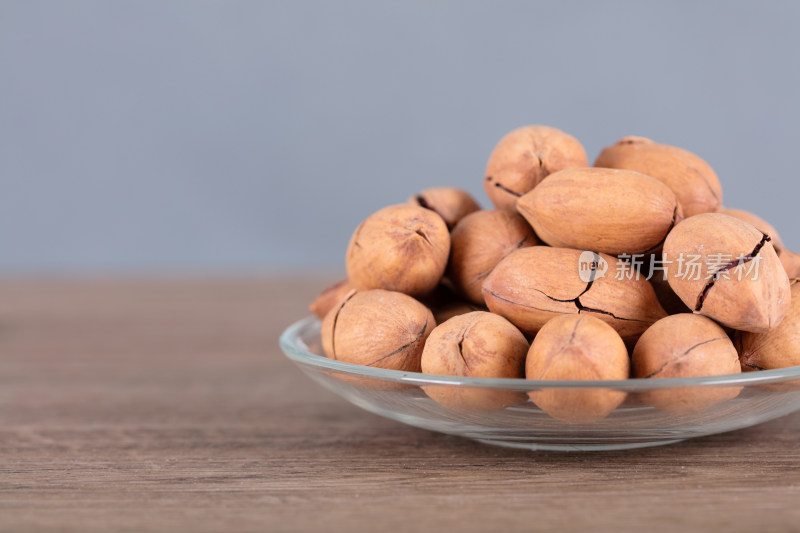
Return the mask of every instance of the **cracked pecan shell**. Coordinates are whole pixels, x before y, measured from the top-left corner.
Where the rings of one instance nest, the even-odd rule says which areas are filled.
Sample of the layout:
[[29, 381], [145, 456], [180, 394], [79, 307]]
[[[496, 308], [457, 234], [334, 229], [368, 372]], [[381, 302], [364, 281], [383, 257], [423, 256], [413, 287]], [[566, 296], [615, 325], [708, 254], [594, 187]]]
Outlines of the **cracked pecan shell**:
[[[497, 378], [524, 378], [525, 358], [529, 348], [529, 344], [523, 334], [505, 318], [492, 313], [476, 311], [454, 317], [436, 327], [426, 341], [421, 360], [422, 371], [426, 373], [455, 376]], [[488, 389], [446, 386], [431, 386], [424, 389], [432, 399], [449, 408], [461, 411], [491, 411], [524, 402], [526, 396], [521, 393]]]
[[480, 209], [479, 205], [469, 193], [461, 189], [453, 187], [436, 187], [426, 189], [411, 197], [408, 201], [409, 204], [418, 206], [429, 209], [440, 215], [450, 230], [465, 216]]
[[790, 279], [800, 277], [800, 256], [786, 248], [776, 229], [769, 223], [760, 217], [747, 211], [736, 209], [726, 208], [719, 211], [720, 213], [729, 215], [749, 223], [755, 227], [760, 231], [770, 236], [772, 244], [787, 274]]
[[503, 210], [486, 210], [473, 213], [465, 217], [451, 233], [451, 250], [447, 273], [448, 277], [459, 291], [472, 302], [481, 305], [485, 304], [481, 289], [482, 283], [492, 270], [503, 258], [516, 249], [536, 245], [538, 241], [528, 223], [518, 214]]
[[783, 246], [782, 240], [774, 226], [762, 218], [750, 212], [744, 210], [729, 208], [721, 208], [718, 212], [738, 219], [748, 223], [755, 227], [757, 230], [770, 236], [772, 244], [776, 249]]
[[492, 152], [488, 161], [484, 181], [484, 187], [489, 198], [497, 208], [514, 211], [517, 199], [535, 187], [550, 174], [566, 168], [588, 167], [588, 161], [584, 148], [578, 140], [563, 131], [548, 126], [527, 126], [512, 131], [502, 138]]
[[[758, 332], [768, 330], [778, 325], [788, 310], [790, 302], [789, 279], [771, 243], [771, 238], [747, 222], [719, 213], [706, 213], [686, 219], [671, 231], [665, 242], [664, 249], [668, 281], [673, 290], [692, 311], [709, 317], [733, 329]], [[690, 267], [690, 263], [698, 264], [698, 268]]]
[[317, 297], [314, 301], [309, 304], [309, 310], [321, 319], [325, 317], [330, 310], [347, 294], [354, 288], [348, 279], [343, 279], [325, 288]]
[[350, 363], [381, 368], [419, 372], [421, 355], [426, 339], [435, 326], [434, 318], [430, 310], [412, 297], [396, 292], [377, 289], [366, 291], [350, 291], [326, 316], [321, 325], [321, 339], [324, 352], [329, 358]]
[[659, 250], [667, 234], [682, 217], [681, 208], [673, 192], [659, 180], [640, 173], [624, 170], [593, 168], [566, 169], [553, 174], [544, 182], [517, 201], [517, 210], [532, 226], [539, 238], [551, 246], [593, 250], [614, 255], [627, 254], [646, 254]]
[[353, 285], [360, 290], [383, 289], [401, 292], [414, 296], [424, 295], [432, 291], [439, 283], [446, 267], [450, 248], [450, 235], [444, 220], [430, 209], [411, 205], [395, 205], [381, 209], [364, 220], [354, 233], [350, 241], [346, 256], [346, 264], [348, 277]]
[[800, 255], [791, 251], [786, 248], [776, 248], [776, 252], [789, 278], [796, 278], [800, 277]]
[[649, 282], [643, 277], [618, 277], [621, 260], [605, 254], [595, 254], [595, 263], [605, 262], [608, 267], [604, 274], [596, 273], [591, 281], [583, 281], [579, 271], [582, 252], [570, 249], [535, 246], [514, 251], [499, 263], [483, 283], [482, 291], [487, 305], [491, 311], [505, 317], [528, 335], [535, 335], [548, 320], [564, 314], [590, 314], [609, 324], [626, 340], [633, 340], [643, 333], [652, 323], [666, 316]]
[[[637, 378], [682, 378], [736, 374], [740, 373], [738, 353], [725, 331], [713, 321], [705, 317], [689, 313], [683, 313], [669, 316], [657, 322], [640, 337], [632, 353], [633, 376]], [[713, 405], [736, 397], [740, 393], [741, 387], [720, 387], [694, 386], [641, 392], [641, 397], [644, 402], [664, 411], [677, 414], [688, 414], [701, 412]]]
[[702, 159], [689, 151], [673, 146], [657, 143], [647, 138], [630, 136], [623, 138], [615, 144], [604, 149], [594, 163], [595, 167], [622, 169], [640, 172], [651, 176], [665, 183], [676, 195], [683, 209], [684, 216], [688, 218], [697, 214], [716, 211], [720, 208], [722, 200], [722, 189], [719, 179], [711, 167]]
[[[629, 378], [629, 359], [626, 347], [619, 335], [607, 323], [588, 315], [560, 316], [550, 321], [543, 327], [534, 340], [528, 353], [526, 364], [526, 378], [536, 380], [623, 380]], [[588, 422], [604, 418], [624, 401], [627, 393], [606, 388], [549, 388], [529, 393], [531, 400], [552, 417], [572, 422]]]
[[765, 333], [739, 332], [736, 336], [740, 354], [740, 363], [743, 371], [766, 370], [796, 366], [800, 366], [800, 280], [794, 279], [791, 283], [791, 304], [788, 313], [778, 326]]

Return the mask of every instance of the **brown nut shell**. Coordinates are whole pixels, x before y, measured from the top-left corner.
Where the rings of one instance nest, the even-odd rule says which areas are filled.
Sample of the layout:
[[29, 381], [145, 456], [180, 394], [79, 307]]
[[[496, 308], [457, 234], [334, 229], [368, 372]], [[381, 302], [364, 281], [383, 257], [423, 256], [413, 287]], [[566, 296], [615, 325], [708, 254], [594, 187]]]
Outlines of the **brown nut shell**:
[[338, 305], [328, 313], [322, 323], [321, 329], [322, 347], [329, 358], [353, 364], [413, 372], [419, 372], [421, 368], [420, 360], [425, 341], [435, 326], [434, 317], [429, 309], [413, 298], [401, 293], [378, 289], [366, 291], [352, 291], [340, 301]]
[[[664, 245], [665, 256], [670, 263], [666, 264], [668, 281], [673, 290], [692, 311], [709, 317], [730, 328], [749, 331], [766, 331], [776, 326], [788, 310], [790, 301], [789, 280], [768, 237], [748, 223], [721, 213], [706, 213], [689, 218], [677, 225], [669, 234]], [[700, 265], [696, 268], [687, 266], [691, 262]]]
[[[634, 340], [652, 324], [667, 315], [658, 301], [651, 285], [644, 277], [617, 277], [621, 262], [613, 256], [569, 249], [535, 246], [514, 251], [498, 264], [484, 282], [482, 290], [488, 307], [491, 311], [507, 318], [527, 335], [532, 336], [551, 319], [564, 314], [590, 314], [609, 324], [626, 340]], [[581, 274], [579, 270], [587, 255], [589, 259], [599, 265], [598, 269]]]
[[673, 226], [682, 219], [682, 212], [674, 193], [662, 181], [633, 171], [598, 168], [581, 168], [564, 170], [551, 174], [548, 179], [516, 201], [518, 211], [532, 226], [539, 238], [551, 246], [580, 249], [589, 249], [613, 255], [650, 253], [660, 248], [666, 236]]
[[786, 317], [773, 329], [764, 333], [740, 332], [737, 336], [737, 343], [739, 347], [741, 368], [743, 371], [768, 370], [796, 366], [800, 366], [800, 280], [794, 279], [791, 283], [791, 305]]
[[514, 211], [517, 199], [535, 187], [550, 174], [566, 168], [588, 167], [588, 161], [584, 148], [577, 139], [555, 128], [544, 126], [526, 126], [514, 130], [501, 139], [491, 154], [487, 164], [484, 183], [484, 187], [489, 198], [497, 208]]
[[[624, 343], [617, 333], [606, 323], [590, 315], [572, 315], [554, 318], [543, 327], [532, 343], [526, 362], [526, 378], [534, 380], [623, 380], [629, 377], [629, 357]], [[529, 396], [535, 404], [554, 418], [572, 422], [589, 422], [604, 418], [625, 400], [626, 392], [599, 387], [595, 388], [552, 388], [529, 392]]]
[[[424, 373], [454, 376], [494, 378], [524, 378], [525, 359], [529, 345], [522, 333], [507, 320], [492, 313], [477, 311], [454, 317], [436, 327], [426, 341], [422, 355], [421, 366]], [[456, 386], [434, 386], [424, 387], [426, 393], [439, 404], [457, 411], [490, 411], [525, 402], [525, 395], [517, 392]]]
[[771, 224], [760, 217], [747, 211], [737, 209], [725, 208], [718, 212], [729, 215], [744, 221], [752, 225], [762, 232], [771, 237], [771, 242], [787, 274], [790, 279], [800, 277], [800, 256], [786, 248], [776, 229]]
[[764, 219], [750, 212], [741, 209], [725, 208], [721, 208], [718, 212], [738, 219], [748, 223], [755, 227], [757, 230], [770, 236], [773, 246], [777, 248], [783, 246], [783, 243], [775, 227]]
[[482, 283], [492, 270], [503, 258], [516, 249], [539, 244], [533, 231], [524, 219], [518, 214], [503, 210], [485, 210], [473, 213], [465, 217], [451, 232], [451, 250], [447, 273], [448, 277], [459, 291], [472, 302], [481, 305], [485, 304], [481, 289]]
[[649, 175], [665, 183], [675, 194], [683, 209], [684, 216], [688, 218], [697, 214], [716, 211], [720, 208], [722, 200], [722, 189], [718, 177], [710, 166], [702, 159], [689, 151], [673, 146], [657, 143], [647, 138], [631, 136], [622, 139], [615, 144], [604, 149], [594, 163], [594, 167], [622, 169], [634, 171]]
[[440, 215], [447, 225], [448, 229], [452, 229], [462, 218], [471, 213], [480, 210], [480, 207], [473, 197], [466, 191], [453, 187], [436, 187], [426, 189], [411, 197], [407, 203], [429, 209]]
[[800, 255], [782, 247], [780, 248], [776, 247], [776, 252], [782, 265], [788, 276], [791, 279], [800, 277]]
[[[637, 378], [680, 378], [740, 374], [738, 354], [726, 332], [712, 320], [699, 315], [686, 313], [669, 316], [657, 322], [641, 336], [633, 351], [632, 358], [633, 376]], [[739, 394], [741, 387], [693, 386], [647, 391], [640, 394], [644, 402], [661, 410], [675, 414], [691, 414], [701, 412], [716, 404], [734, 398]]]
[[330, 310], [347, 294], [354, 288], [348, 279], [343, 279], [325, 288], [309, 306], [309, 310], [314, 314], [321, 319], [325, 317]]
[[348, 277], [353, 285], [360, 290], [383, 289], [401, 292], [415, 297], [431, 292], [438, 284], [446, 268], [450, 247], [450, 236], [446, 225], [442, 218], [431, 210], [411, 205], [396, 205], [382, 209], [368, 217], [355, 231], [350, 241], [346, 256], [346, 262]]

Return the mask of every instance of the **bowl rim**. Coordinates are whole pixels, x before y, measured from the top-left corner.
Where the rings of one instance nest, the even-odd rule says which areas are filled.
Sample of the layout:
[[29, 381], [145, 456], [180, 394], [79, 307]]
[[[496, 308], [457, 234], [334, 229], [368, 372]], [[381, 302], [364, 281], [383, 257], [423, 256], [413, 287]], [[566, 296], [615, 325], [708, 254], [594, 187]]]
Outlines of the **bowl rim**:
[[647, 391], [690, 386], [736, 386], [773, 384], [800, 379], [800, 366], [727, 375], [679, 378], [631, 378], [623, 380], [533, 380], [517, 378], [495, 378], [454, 376], [420, 373], [378, 368], [343, 362], [312, 353], [303, 339], [303, 334], [312, 329], [318, 330], [321, 322], [318, 317], [311, 315], [292, 323], [280, 334], [279, 343], [287, 358], [301, 365], [356, 376], [412, 385], [437, 385], [470, 386], [483, 388], [526, 391], [549, 388], [606, 388], [630, 391]]

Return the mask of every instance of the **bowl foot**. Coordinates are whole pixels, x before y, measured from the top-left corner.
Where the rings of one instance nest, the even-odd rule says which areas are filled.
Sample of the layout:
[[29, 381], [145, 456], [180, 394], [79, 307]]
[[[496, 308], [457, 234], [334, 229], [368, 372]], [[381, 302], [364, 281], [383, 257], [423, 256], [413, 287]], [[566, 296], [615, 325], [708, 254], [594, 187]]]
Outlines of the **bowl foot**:
[[657, 440], [640, 442], [617, 442], [595, 443], [590, 442], [584, 443], [550, 443], [528, 442], [475, 438], [474, 440], [485, 444], [510, 448], [530, 450], [533, 451], [600, 451], [623, 450], [650, 447], [672, 444], [682, 441], [686, 439]]

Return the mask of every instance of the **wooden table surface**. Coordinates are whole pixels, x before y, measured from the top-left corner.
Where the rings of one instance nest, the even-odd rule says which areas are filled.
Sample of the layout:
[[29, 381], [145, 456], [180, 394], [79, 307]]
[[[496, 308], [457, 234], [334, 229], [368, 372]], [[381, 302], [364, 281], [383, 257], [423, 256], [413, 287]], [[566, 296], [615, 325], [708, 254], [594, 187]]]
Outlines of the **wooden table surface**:
[[619, 452], [563, 453], [507, 450], [409, 427], [360, 410], [316, 385], [281, 354], [276, 338], [288, 323], [305, 315], [306, 302], [329, 280], [316, 278], [198, 280], [7, 280], [0, 283], [0, 530], [18, 532], [47, 530], [70, 531], [416, 531], [420, 530], [497, 531], [664, 531], [706, 529], [733, 531], [797, 531], [800, 527], [800, 413], [749, 429], [658, 448]]

